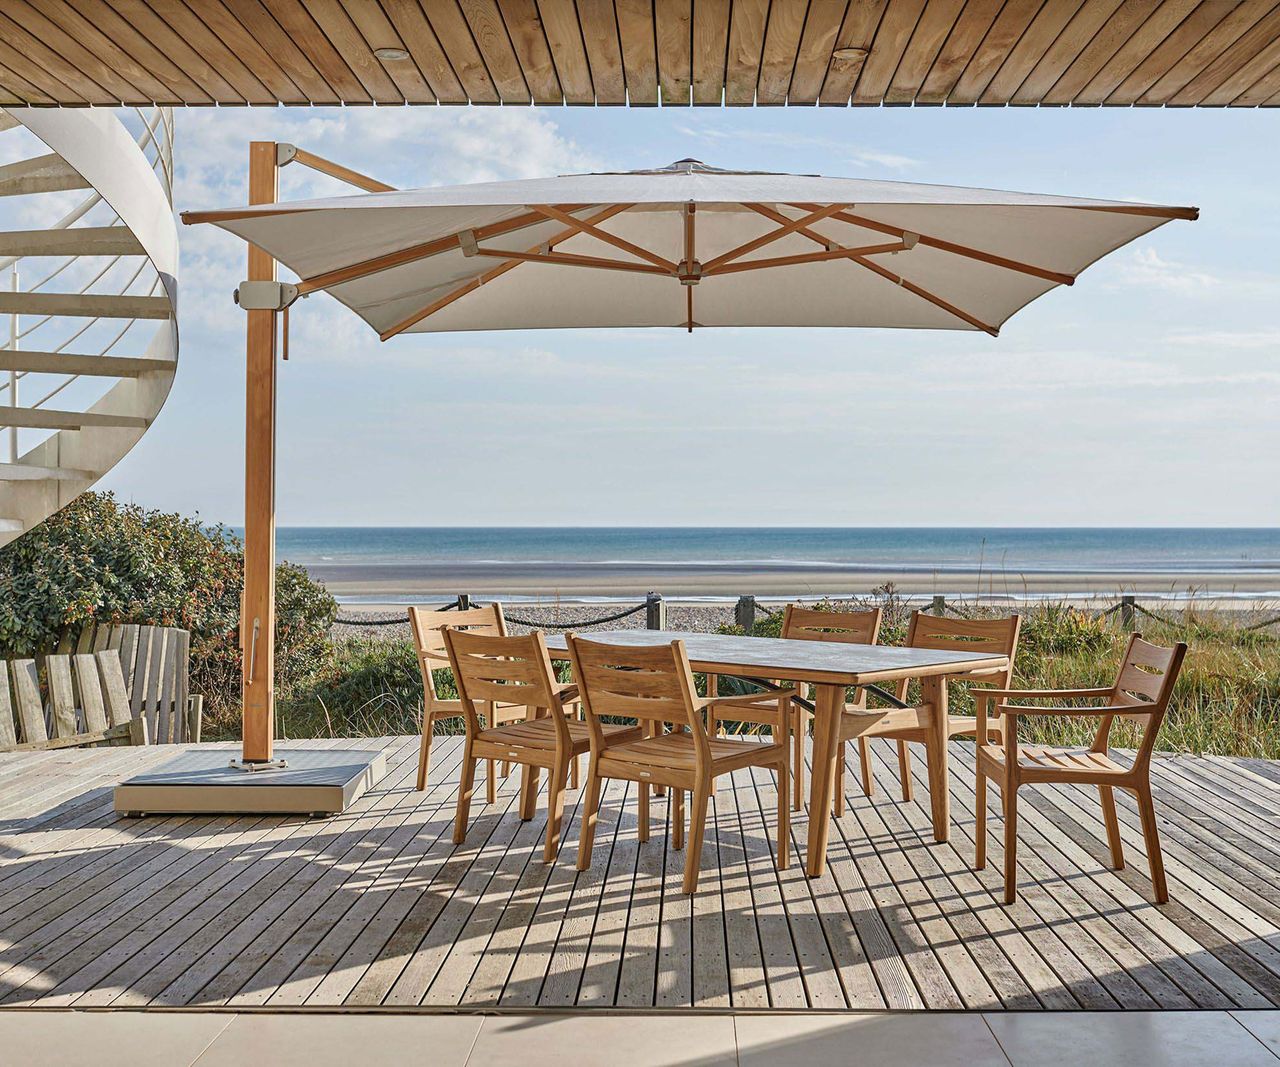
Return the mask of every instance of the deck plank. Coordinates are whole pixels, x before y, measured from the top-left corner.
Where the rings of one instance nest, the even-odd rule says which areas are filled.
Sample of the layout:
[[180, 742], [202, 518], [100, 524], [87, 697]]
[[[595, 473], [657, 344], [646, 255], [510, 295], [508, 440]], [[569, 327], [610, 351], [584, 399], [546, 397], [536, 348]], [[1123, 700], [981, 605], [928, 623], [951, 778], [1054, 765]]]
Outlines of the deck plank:
[[476, 803], [467, 844], [451, 843], [461, 739], [438, 740], [429, 790], [415, 791], [416, 738], [331, 739], [295, 745], [385, 748], [389, 774], [339, 819], [305, 820], [254, 816], [123, 819], [112, 811], [111, 785], [172, 756], [176, 749], [113, 748], [0, 754], [0, 1002], [77, 1008], [211, 1004], [285, 1006], [674, 1007], [911, 1009], [1270, 1008], [1280, 1002], [1280, 764], [1217, 757], [1159, 756], [1152, 776], [1172, 901], [1152, 905], [1140, 824], [1131, 800], [1117, 798], [1128, 866], [1112, 871], [1096, 791], [1059, 786], [1025, 789], [1020, 796], [1019, 902], [1001, 907], [999, 806], [989, 821], [990, 868], [974, 872], [973, 747], [953, 743], [952, 841], [933, 842], [924, 761], [914, 753], [915, 801], [899, 801], [896, 754], [887, 742], [872, 744], [878, 793], [868, 800], [850, 767], [846, 814], [833, 823], [828, 872], [808, 880], [800, 863], [809, 813], [793, 813], [790, 869], [775, 866], [775, 780], [767, 769], [747, 769], [719, 781], [703, 846], [700, 891], [692, 900], [679, 892], [684, 852], [673, 848], [669, 798], [654, 798], [650, 842], [638, 842], [636, 790], [619, 781], [606, 785], [592, 869], [576, 872], [581, 793], [569, 791], [560, 860], [542, 864], [546, 788], [531, 821], [517, 818], [518, 777], [502, 781], [495, 805]]

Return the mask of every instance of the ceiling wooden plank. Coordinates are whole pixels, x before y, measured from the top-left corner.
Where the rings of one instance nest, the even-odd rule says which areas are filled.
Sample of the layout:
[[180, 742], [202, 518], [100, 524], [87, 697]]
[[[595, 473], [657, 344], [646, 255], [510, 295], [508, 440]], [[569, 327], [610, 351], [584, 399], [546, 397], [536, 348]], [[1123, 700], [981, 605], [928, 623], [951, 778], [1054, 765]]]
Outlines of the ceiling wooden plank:
[[1114, 53], [1074, 95], [1073, 103], [1084, 106], [1098, 106], [1170, 38], [1200, 4], [1198, 0], [1165, 0], [1150, 17], [1120, 44]]
[[612, 0], [576, 0], [593, 85], [595, 89], [597, 105], [625, 105], [627, 101], [626, 87], [617, 18]]
[[434, 103], [436, 98], [423, 74], [412, 59], [412, 52], [406, 59], [392, 60], [380, 60], [375, 51], [381, 48], [399, 48], [408, 51], [407, 46], [381, 7], [374, 1], [349, 2], [343, 0], [342, 6], [367, 48], [372, 60], [394, 84], [395, 90], [405, 103]]
[[885, 95], [885, 104], [909, 104], [918, 101], [919, 91], [964, 11], [967, 0], [929, 0], [898, 65]]
[[853, 104], [877, 104], [881, 103], [924, 10], [924, 0], [894, 0], [887, 7], [875, 36], [870, 53], [863, 65], [852, 96]]
[[802, 3], [775, 3], [771, 5], [767, 22], [756, 95], [756, 105], [781, 105], [786, 103], [806, 16], [806, 5]]
[[[521, 104], [529, 103], [532, 97], [505, 22], [495, 0], [457, 0], [490, 77], [502, 101], [506, 103]], [[545, 40], [541, 36], [540, 24], [535, 27], [545, 53]], [[554, 98], [559, 98], [558, 84], [553, 92]], [[550, 54], [546, 51], [546, 63], [550, 68]], [[536, 20], [536, 10], [531, 15]]]
[[20, 71], [28, 80], [45, 88], [45, 84], [41, 77], [48, 80], [48, 87], [64, 86], [76, 95], [80, 101], [96, 104], [110, 104], [118, 102], [119, 98], [93, 80], [76, 65], [49, 47], [21, 24], [13, 21], [5, 13], [8, 7], [0, 7], [0, 36], [14, 49], [30, 60], [30, 71]]
[[[1237, 10], [1226, 5], [1209, 2], [1200, 2], [1196, 9], [1107, 96], [1105, 102], [1110, 105], [1132, 105], [1212, 30]], [[1092, 95], [1088, 89], [1085, 95]]]
[[869, 53], [886, 4], [886, 0], [868, 0], [868, 2], [851, 2], [836, 40], [835, 47], [819, 98], [819, 103], [828, 106], [847, 106]]
[[984, 104], [1004, 104], [1010, 100], [1081, 7], [1081, 0], [1047, 0], [1027, 29], [1011, 50], [1007, 58], [978, 101]]
[[1003, 5], [1003, 0], [967, 0], [959, 17], [915, 96], [915, 102], [919, 104], [937, 105], [945, 102], [996, 19]]
[[[24, 78], [16, 69], [32, 64], [0, 38], [0, 84], [5, 88], [0, 97], [7, 104], [13, 104], [21, 106], [51, 104], [56, 103], [59, 94], [75, 95], [65, 86], [60, 84], [53, 96], [45, 89]], [[37, 73], [44, 74], [37, 69]]]
[[[296, 47], [326, 82], [341, 102], [351, 104], [367, 104], [373, 100], [329, 39], [301, 5], [300, 0], [235, 0], [242, 13], [246, 25], [266, 24], [265, 19], [270, 19]], [[264, 9], [264, 15], [258, 15], [254, 10], [257, 6]]]
[[467, 94], [417, 0], [380, 0], [385, 13], [439, 102], [451, 104], [466, 104]]
[[816, 104], [832, 60], [832, 54], [849, 5], [847, 0], [811, 0], [797, 54], [788, 95], [788, 103], [795, 105], [809, 105]]
[[1280, 65], [1276, 65], [1266, 74], [1237, 97], [1229, 101], [1232, 106], [1241, 107], [1253, 107], [1266, 106], [1268, 102], [1275, 93], [1280, 90]]
[[590, 105], [596, 102], [574, 0], [538, 0], [538, 5], [546, 35], [566, 102], [570, 104]]
[[[214, 34], [248, 65], [260, 82], [283, 103], [310, 103], [314, 98], [314, 82], [311, 91], [304, 91], [282, 66], [280, 61], [284, 55], [292, 55], [286, 50], [269, 49], [267, 43], [243, 24], [220, 0], [199, 0], [198, 5], [192, 9], [194, 15], [202, 19]], [[262, 21], [274, 24], [274, 20], [268, 19]], [[189, 8], [193, 0], [186, 0]]]
[[143, 98], [163, 99], [170, 95], [167, 88], [122, 52], [91, 23], [59, 0], [11, 0], [6, 10], [36, 32], [50, 46], [119, 100], [132, 102]]
[[[336, 104], [342, 100], [327, 76], [309, 58], [292, 36], [284, 31], [260, 0], [220, 0], [222, 4], [242, 29], [243, 33], [250, 38], [267, 53], [297, 88], [306, 102], [317, 104]], [[238, 34], [232, 29], [222, 34], [227, 41], [238, 39]]]
[[1140, 29], [1157, 13], [1162, 4], [1161, 0], [1122, 0], [1116, 10], [1084, 49], [1067, 58], [1069, 64], [1054, 84], [1041, 95], [1041, 103], [1054, 106], [1060, 106], [1075, 103], [1081, 91]]
[[[1177, 92], [1163, 102], [1175, 106], [1188, 106], [1207, 101], [1217, 88], [1232, 78], [1234, 74], [1253, 62], [1256, 56], [1264, 55], [1280, 41], [1280, 7], [1251, 28]], [[1237, 95], [1266, 69], [1257, 72], [1245, 85], [1237, 87], [1230, 96]]]
[[178, 32], [141, 0], [108, 0], [120, 17], [199, 85], [212, 101], [221, 104], [244, 104], [246, 100], [214, 66]]
[[[659, 99], [655, 30], [652, 0], [617, 0], [615, 4], [628, 98], [632, 106], [657, 106]], [[716, 79], [718, 85], [723, 72]]]
[[535, 103], [544, 104], [564, 104], [564, 95], [559, 82], [554, 62], [535, 0], [497, 0], [513, 48], [519, 61], [524, 78]]
[[374, 55], [371, 46], [353, 21], [342, 0], [302, 0], [302, 4], [375, 103], [403, 103], [405, 98], [381, 62]]
[[685, 106], [690, 103], [692, 82], [692, 0], [655, 0], [655, 26], [659, 81], [662, 103], [667, 106]]
[[1267, 75], [1280, 63], [1280, 37], [1273, 36], [1270, 42], [1251, 59], [1207, 93], [1196, 92], [1191, 96], [1192, 85], [1183, 92], [1188, 95], [1185, 100], [1181, 93], [1170, 102], [1177, 107], [1190, 102], [1212, 106], [1225, 107]]
[[732, 5], [726, 59], [725, 104], [731, 106], [750, 106], [754, 103], [768, 15], [768, 0], [736, 0]]
[[725, 78], [729, 38], [731, 7], [730, 0], [696, 0], [692, 36], [692, 93], [694, 106], [720, 106], [724, 101]]
[[451, 66], [468, 95], [471, 102], [492, 104], [500, 102], [500, 97], [473, 37], [468, 23], [454, 0], [435, 0], [423, 7], [436, 37], [449, 59]]
[[1142, 105], [1151, 106], [1164, 104], [1221, 56], [1274, 8], [1273, 0], [1246, 0], [1233, 9], [1158, 79], [1133, 102]]
[[[212, 97], [207, 93], [165, 54], [113, 9], [97, 0], [62, 0], [65, 6], [74, 11], [82, 22], [92, 24], [122, 52], [130, 59], [121, 65], [124, 70], [140, 68], [148, 72], [168, 89], [169, 98], [176, 102], [199, 105], [212, 103]], [[155, 102], [162, 102], [162, 93]]]
[[1016, 44], [1027, 30], [1043, 6], [1045, 0], [1007, 0], [993, 24], [947, 97], [947, 104], [968, 105], [976, 104], [986, 91]]
[[1009, 102], [1018, 105], [1031, 105], [1041, 102], [1044, 95], [1063, 77], [1075, 58], [1085, 53], [1092, 45], [1108, 22], [1121, 6], [1121, 0], [1086, 0], [1083, 4], [1016, 90]]
[[222, 40], [216, 33], [181, 0], [147, 0], [151, 7], [186, 43], [199, 52], [244, 100], [252, 104], [270, 105], [277, 102], [276, 96]]

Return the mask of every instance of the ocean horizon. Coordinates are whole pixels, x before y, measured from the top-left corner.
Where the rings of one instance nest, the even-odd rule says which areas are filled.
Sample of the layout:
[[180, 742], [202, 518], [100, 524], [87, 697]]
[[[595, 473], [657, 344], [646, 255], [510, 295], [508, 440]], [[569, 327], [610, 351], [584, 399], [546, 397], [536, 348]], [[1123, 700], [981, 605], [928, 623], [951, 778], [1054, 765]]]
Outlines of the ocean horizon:
[[728, 594], [719, 587], [735, 581], [740, 592], [755, 592], [751, 582], [766, 580], [774, 592], [864, 593], [883, 580], [910, 580], [950, 594], [972, 588], [974, 580], [1017, 596], [1020, 586], [1034, 579], [1040, 595], [1058, 590], [1073, 595], [1114, 590], [1135, 579], [1169, 583], [1169, 594], [1193, 585], [1204, 593], [1229, 595], [1244, 581], [1250, 597], [1275, 596], [1280, 588], [1280, 528], [926, 527], [391, 527], [282, 526], [277, 533], [277, 554], [332, 585], [343, 601], [412, 599], [423, 589], [472, 589], [478, 594], [524, 599], [574, 590], [577, 599], [610, 599], [654, 581], [652, 588], [722, 600]]

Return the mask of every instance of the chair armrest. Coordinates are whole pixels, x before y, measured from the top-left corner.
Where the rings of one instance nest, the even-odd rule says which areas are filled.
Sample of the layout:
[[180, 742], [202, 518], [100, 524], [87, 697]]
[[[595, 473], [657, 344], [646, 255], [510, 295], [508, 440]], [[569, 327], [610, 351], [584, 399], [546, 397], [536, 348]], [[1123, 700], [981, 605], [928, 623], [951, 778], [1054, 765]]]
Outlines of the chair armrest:
[[993, 697], [1023, 699], [1065, 699], [1106, 696], [1113, 692], [1111, 686], [1079, 689], [1000, 689], [990, 688], [976, 689], [972, 691], [975, 698], [989, 699]]
[[1066, 707], [1056, 706], [1050, 707], [1001, 704], [995, 709], [995, 713], [1003, 717], [1050, 717], [1098, 717], [1107, 715], [1142, 714], [1150, 714], [1148, 710], [1139, 709], [1123, 706], [1084, 706]]

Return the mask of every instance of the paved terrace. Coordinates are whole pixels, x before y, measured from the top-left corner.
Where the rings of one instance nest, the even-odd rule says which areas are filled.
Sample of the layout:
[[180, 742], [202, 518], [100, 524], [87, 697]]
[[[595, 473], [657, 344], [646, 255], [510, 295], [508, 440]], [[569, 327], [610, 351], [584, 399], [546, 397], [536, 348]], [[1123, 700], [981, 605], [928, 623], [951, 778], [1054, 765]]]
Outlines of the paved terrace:
[[605, 796], [593, 870], [575, 873], [577, 791], [569, 793], [566, 846], [556, 866], [540, 863], [545, 808], [528, 824], [517, 820], [517, 777], [503, 782], [496, 805], [476, 804], [467, 845], [449, 844], [461, 739], [442, 739], [433, 753], [432, 787], [413, 791], [417, 739], [401, 737], [303, 744], [388, 749], [389, 774], [345, 816], [327, 820], [185, 817], [124, 820], [110, 808], [113, 782], [170, 758], [173, 748], [114, 748], [0, 755], [0, 1004], [62, 1007], [224, 1006], [231, 1009], [356, 1006], [529, 1009], [701, 1008], [787, 1012], [814, 1009], [898, 1010], [1265, 1009], [1280, 1005], [1280, 766], [1255, 760], [1158, 757], [1153, 774], [1173, 900], [1163, 909], [1152, 906], [1136, 810], [1123, 798], [1119, 812], [1131, 869], [1111, 873], [1096, 795], [1064, 787], [1023, 790], [1019, 904], [1000, 907], [999, 841], [991, 842], [995, 868], [973, 872], [972, 747], [953, 742], [954, 833], [950, 845], [931, 841], [923, 763], [916, 762], [916, 803], [898, 801], [895, 751], [876, 742], [877, 798], [863, 799], [852, 767], [848, 811], [833, 831], [828, 875], [807, 881], [799, 860], [808, 820], [795, 819], [792, 869], [778, 873], [771, 859], [772, 783], [745, 771], [721, 782], [707, 836], [701, 891], [692, 899], [680, 895], [680, 861], [661, 826], [644, 847], [637, 842], [634, 793], [613, 782]]

